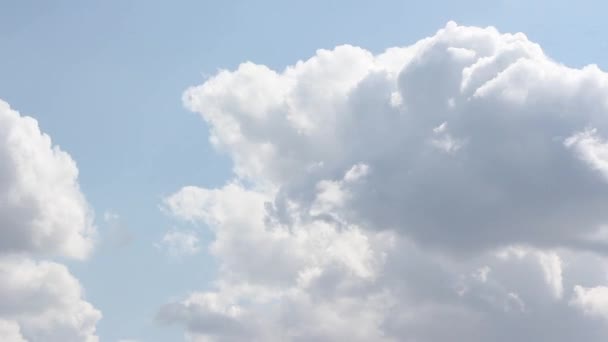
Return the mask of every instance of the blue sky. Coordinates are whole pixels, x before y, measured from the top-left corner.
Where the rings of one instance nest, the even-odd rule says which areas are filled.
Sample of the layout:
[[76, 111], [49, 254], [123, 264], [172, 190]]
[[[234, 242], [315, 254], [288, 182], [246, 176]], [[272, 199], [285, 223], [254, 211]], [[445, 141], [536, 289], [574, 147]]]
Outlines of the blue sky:
[[[502, 32], [524, 32], [530, 40], [539, 43], [551, 58], [574, 68], [595, 62], [603, 70], [608, 70], [608, 42], [605, 38], [607, 5], [600, 1], [465, 1], [310, 1], [304, 2], [252, 1], [41, 1], [26, 0], [0, 3], [0, 97], [21, 113], [35, 117], [43, 130], [78, 163], [80, 187], [94, 210], [102, 242], [88, 261], [65, 261], [86, 290], [86, 298], [104, 313], [97, 327], [101, 341], [116, 341], [122, 338], [156, 341], [179, 340], [181, 329], [158, 324], [154, 319], [159, 307], [166, 302], [209, 287], [217, 272], [214, 260], [206, 253], [177, 260], [167, 256], [154, 246], [169, 228], [190, 225], [173, 219], [159, 210], [162, 199], [183, 186], [219, 187], [232, 178], [232, 162], [228, 156], [217, 153], [208, 143], [208, 128], [202, 119], [183, 107], [180, 97], [187, 87], [201, 83], [220, 69], [235, 69], [241, 62], [252, 61], [278, 70], [313, 55], [317, 49], [352, 43], [379, 54], [387, 47], [408, 45], [433, 34], [450, 20], [467, 25], [496, 27]], [[105, 211], [117, 214], [119, 223], [134, 239], [125, 245], [112, 244], [108, 237], [109, 224], [103, 221]]]

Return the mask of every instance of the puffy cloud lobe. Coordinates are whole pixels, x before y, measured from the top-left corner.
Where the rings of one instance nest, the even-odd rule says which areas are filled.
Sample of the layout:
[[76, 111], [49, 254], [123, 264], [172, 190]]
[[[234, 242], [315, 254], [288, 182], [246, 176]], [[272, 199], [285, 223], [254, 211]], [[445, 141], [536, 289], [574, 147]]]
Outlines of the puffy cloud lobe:
[[0, 253], [13, 253], [57, 254], [77, 258], [85, 258], [92, 250], [94, 231], [90, 210], [77, 182], [78, 170], [75, 163], [68, 154], [52, 144], [50, 137], [39, 130], [36, 120], [30, 117], [22, 117], [15, 111], [11, 110], [8, 104], [0, 100]]
[[77, 180], [78, 172], [76, 165], [69, 155], [51, 144], [50, 137], [39, 130], [36, 119], [21, 116], [0, 99], [0, 341], [98, 341], [94, 327], [102, 314], [85, 300], [80, 283], [72, 276], [64, 265], [48, 261], [34, 261], [37, 257], [59, 256], [80, 259], [86, 258], [92, 250], [95, 231], [92, 219], [92, 212], [79, 188]]
[[[185, 188], [167, 199], [167, 207], [184, 219], [198, 218], [214, 231], [216, 238], [211, 247], [211, 252], [222, 261], [221, 269], [229, 275], [235, 272], [235, 275], [246, 274], [263, 282], [281, 285], [296, 278], [303, 267], [313, 268], [334, 262], [362, 277], [372, 277], [373, 264], [380, 261], [381, 255], [373, 255], [368, 246], [370, 242], [357, 226], [338, 227], [334, 224], [320, 220], [309, 222], [301, 222], [301, 218], [294, 215], [293, 220], [298, 221], [297, 226], [289, 227], [270, 221], [266, 214], [269, 198], [263, 194], [247, 190], [237, 184], [229, 184], [220, 189], [212, 190], [190, 187]], [[273, 264], [273, 271], [268, 270], [269, 264]]]
[[593, 237], [601, 236], [608, 218], [603, 206], [607, 199], [604, 150], [608, 113], [608, 75], [593, 66], [573, 70], [551, 60], [522, 34], [501, 34], [492, 28], [461, 27], [451, 22], [435, 35], [408, 47], [389, 49], [378, 55], [350, 45], [319, 51], [315, 56], [278, 72], [249, 62], [232, 71], [224, 71], [184, 94], [185, 106], [201, 114], [211, 127], [211, 142], [233, 158], [236, 179], [219, 190], [186, 187], [166, 199], [166, 206], [177, 218], [205, 223], [216, 236], [210, 248], [221, 266], [215, 288], [166, 305], [158, 312], [161, 321], [184, 324], [192, 341], [277, 340], [314, 341], [420, 341], [605, 340], [608, 334], [601, 322], [588, 318], [602, 312], [601, 289], [607, 264], [604, 259], [605, 241]]
[[25, 338], [30, 341], [97, 341], [95, 334], [95, 324], [101, 317], [101, 313], [90, 304], [82, 299], [83, 294], [79, 282], [69, 272], [66, 267], [60, 264], [46, 261], [38, 262], [19, 257], [2, 257], [0, 261], [0, 277], [2, 281], [0, 285], [0, 316], [10, 324], [18, 327]]
[[574, 288], [575, 296], [572, 301], [572, 304], [579, 307], [587, 314], [605, 319], [608, 319], [608, 287], [604, 286], [599, 286], [591, 288], [586, 288], [581, 286], [577, 286]]

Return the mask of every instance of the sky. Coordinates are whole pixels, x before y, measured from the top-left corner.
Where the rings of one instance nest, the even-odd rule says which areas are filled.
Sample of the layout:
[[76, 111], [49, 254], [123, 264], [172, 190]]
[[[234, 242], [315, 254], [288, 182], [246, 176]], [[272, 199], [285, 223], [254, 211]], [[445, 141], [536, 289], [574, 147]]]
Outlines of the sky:
[[608, 316], [608, 286], [603, 204], [607, 198], [608, 76], [605, 4], [600, 1], [388, 1], [228, 2], [196, 1], [24, 1], [0, 3], [0, 245], [0, 301], [0, 338], [9, 341], [321, 341], [360, 340], [441, 341], [450, 335], [472, 340], [573, 340], [573, 336], [549, 323], [556, 321], [590, 341], [606, 340], [608, 332], [600, 326]]

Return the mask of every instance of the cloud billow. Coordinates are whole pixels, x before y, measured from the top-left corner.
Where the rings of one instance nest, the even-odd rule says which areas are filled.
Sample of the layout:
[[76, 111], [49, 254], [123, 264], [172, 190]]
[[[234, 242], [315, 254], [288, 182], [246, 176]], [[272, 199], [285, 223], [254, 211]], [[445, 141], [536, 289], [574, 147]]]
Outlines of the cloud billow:
[[84, 299], [84, 292], [79, 282], [64, 265], [50, 261], [41, 261], [37, 259], [57, 256], [78, 259], [86, 259], [92, 251], [96, 234], [91, 210], [80, 190], [77, 178], [78, 170], [75, 163], [68, 154], [52, 144], [49, 136], [41, 132], [35, 119], [21, 115], [10, 108], [8, 104], [0, 100], [0, 341], [98, 341], [95, 331], [97, 322], [101, 317], [101, 313]]
[[[233, 71], [223, 71], [183, 95], [187, 108], [200, 113], [211, 129], [211, 142], [234, 161], [235, 180], [219, 189], [186, 187], [166, 199], [165, 204], [177, 218], [204, 222], [216, 236], [210, 250], [219, 262], [221, 271], [214, 290], [195, 294], [162, 308], [159, 317], [168, 322], [182, 322], [193, 340], [299, 340], [392, 340], [441, 341], [447, 339], [480, 341], [514, 339], [568, 341], [583, 335], [587, 341], [603, 341], [608, 335], [600, 320], [606, 317], [604, 262], [608, 164], [608, 75], [595, 66], [573, 69], [554, 62], [523, 34], [502, 34], [493, 28], [464, 27], [451, 22], [436, 34], [407, 47], [395, 47], [377, 55], [352, 45], [317, 51], [316, 55], [278, 72], [247, 61]], [[564, 330], [555, 328], [555, 321], [563, 322]]]
[[92, 249], [95, 230], [92, 223], [92, 216], [88, 205], [79, 188], [77, 180], [78, 170], [75, 163], [68, 154], [52, 144], [49, 136], [40, 132], [36, 119], [21, 116], [4, 102], [0, 102], [0, 224], [3, 228], [0, 232], [0, 252], [21, 252], [41, 254], [56, 254], [81, 259], [86, 257]]

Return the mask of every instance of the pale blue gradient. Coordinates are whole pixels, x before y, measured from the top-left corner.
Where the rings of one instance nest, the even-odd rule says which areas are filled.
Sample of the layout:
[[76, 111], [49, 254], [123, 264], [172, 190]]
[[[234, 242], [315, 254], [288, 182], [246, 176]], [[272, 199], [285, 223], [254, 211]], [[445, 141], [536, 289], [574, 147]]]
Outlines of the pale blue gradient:
[[100, 341], [115, 341], [121, 338], [132, 338], [144, 341], [180, 341], [180, 329], [158, 325], [154, 320], [155, 310], [169, 299], [209, 287], [215, 271], [214, 263], [206, 253], [180, 260], [171, 260], [153, 246], [174, 223], [159, 211], [160, 199], [185, 185], [218, 186], [230, 178], [230, 165], [226, 157], [215, 153], [208, 143], [206, 127], [198, 117], [181, 108], [181, 93], [188, 86], [200, 83], [219, 68], [233, 68], [246, 59], [280, 69], [312, 54], [319, 48], [329, 48], [346, 43], [361, 46], [376, 52], [395, 45], [407, 45], [432, 34], [449, 20], [468, 25], [492, 25], [505, 32], [523, 31], [557, 61], [574, 67], [596, 62], [604, 70], [608, 69], [608, 23], [604, 20], [608, 5], [603, 1], [538, 1], [531, 4], [523, 0], [481, 1], [257, 1], [41, 1], [23, 0], [0, 3], [0, 96], [18, 110], [38, 119], [42, 128], [77, 161], [83, 190], [97, 213], [97, 224], [103, 239], [108, 233], [102, 217], [107, 209], [121, 215], [120, 223], [131, 231], [134, 240], [125, 247], [102, 241], [91, 260], [68, 264], [85, 288], [88, 299], [105, 315], [99, 326]]

